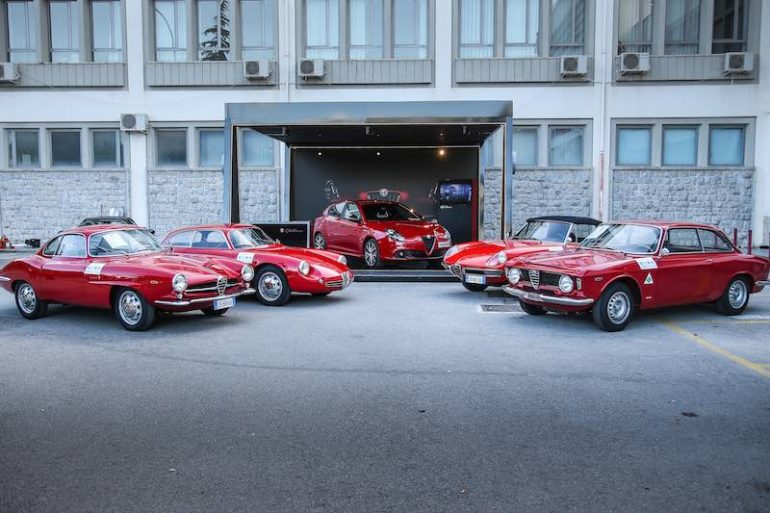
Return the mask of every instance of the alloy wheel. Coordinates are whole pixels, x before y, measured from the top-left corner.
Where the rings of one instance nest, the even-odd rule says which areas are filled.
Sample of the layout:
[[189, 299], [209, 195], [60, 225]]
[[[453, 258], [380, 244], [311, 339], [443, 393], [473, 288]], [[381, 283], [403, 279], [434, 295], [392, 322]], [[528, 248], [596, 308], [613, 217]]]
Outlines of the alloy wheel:
[[268, 271], [261, 275], [258, 282], [258, 289], [261, 296], [269, 301], [275, 301], [280, 297], [283, 291], [283, 287], [281, 278], [276, 273]]
[[728, 301], [731, 307], [735, 309], [739, 309], [742, 308], [747, 299], [748, 295], [747, 287], [744, 281], [739, 279], [734, 281], [729, 287], [728, 296]]
[[129, 290], [122, 293], [119, 298], [119, 304], [118, 311], [121, 318], [125, 323], [133, 326], [139, 323], [142, 319], [143, 309], [141, 300], [135, 292]]
[[35, 292], [31, 285], [24, 283], [17, 290], [17, 296], [19, 300], [19, 306], [25, 314], [33, 314], [37, 305], [37, 297]]

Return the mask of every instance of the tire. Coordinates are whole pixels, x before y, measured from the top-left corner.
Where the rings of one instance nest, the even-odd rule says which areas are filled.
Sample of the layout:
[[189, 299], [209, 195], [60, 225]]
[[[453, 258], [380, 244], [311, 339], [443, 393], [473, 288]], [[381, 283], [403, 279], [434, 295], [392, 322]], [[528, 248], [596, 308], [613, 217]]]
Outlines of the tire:
[[313, 248], [320, 250], [326, 250], [327, 246], [326, 240], [322, 233], [316, 232], [313, 239]]
[[156, 310], [154, 306], [148, 303], [144, 297], [138, 292], [129, 288], [125, 288], [118, 291], [113, 305], [113, 310], [116, 317], [125, 330], [132, 331], [144, 331], [148, 329], [153, 325], [156, 314]]
[[614, 332], [623, 330], [628, 324], [633, 316], [635, 307], [634, 302], [634, 296], [629, 287], [622, 283], [613, 283], [606, 288], [599, 299], [594, 305], [592, 314], [594, 323], [601, 329], [608, 332]]
[[520, 299], [519, 304], [520, 308], [526, 313], [530, 315], [536, 316], [543, 315], [547, 313], [545, 309], [539, 306], [530, 304], [525, 302]]
[[271, 306], [283, 306], [290, 300], [291, 292], [288, 281], [283, 271], [275, 265], [268, 265], [259, 269], [253, 281], [257, 300], [264, 305]]
[[380, 255], [379, 248], [378, 244], [375, 239], [369, 238], [364, 242], [363, 251], [363, 257], [364, 265], [368, 268], [374, 268], [378, 266], [380, 262]]
[[716, 302], [717, 311], [723, 315], [732, 316], [741, 314], [746, 308], [749, 302], [750, 288], [747, 280], [742, 277], [735, 277], [730, 281], [722, 295]]
[[471, 292], [482, 292], [487, 289], [488, 285], [474, 284], [463, 282], [462, 282], [463, 287], [467, 290]]
[[29, 283], [21, 281], [16, 287], [14, 292], [17, 308], [20, 314], [25, 318], [31, 320], [41, 318], [47, 314], [48, 304], [38, 298], [37, 293]]
[[212, 308], [208, 308], [204, 309], [201, 309], [201, 313], [202, 312], [204, 316], [211, 317], [219, 317], [224, 315], [229, 309], [230, 308], [218, 309], [220, 310], [215, 310]]

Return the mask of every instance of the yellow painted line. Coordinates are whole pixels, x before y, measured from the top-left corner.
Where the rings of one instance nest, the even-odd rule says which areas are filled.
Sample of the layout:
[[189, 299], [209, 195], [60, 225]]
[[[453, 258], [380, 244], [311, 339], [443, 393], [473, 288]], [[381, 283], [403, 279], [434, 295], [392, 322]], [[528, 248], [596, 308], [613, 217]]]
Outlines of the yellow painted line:
[[770, 324], [770, 319], [733, 319], [729, 320], [723, 319], [694, 319], [690, 320], [689, 319], [685, 320], [677, 321], [683, 324], [709, 324], [720, 325], [720, 323], [729, 324]]
[[706, 349], [735, 363], [755, 372], [765, 378], [770, 378], [770, 368], [766, 365], [753, 362], [747, 359], [732, 353], [696, 334], [691, 332], [675, 323], [667, 320], [661, 320], [660, 322], [674, 332], [695, 342]]

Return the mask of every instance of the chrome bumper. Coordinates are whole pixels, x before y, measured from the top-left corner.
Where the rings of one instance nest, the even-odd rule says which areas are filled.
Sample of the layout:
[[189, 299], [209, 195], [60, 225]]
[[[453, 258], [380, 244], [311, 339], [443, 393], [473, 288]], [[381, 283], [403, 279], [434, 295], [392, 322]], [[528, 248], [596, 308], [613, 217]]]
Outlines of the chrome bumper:
[[344, 289], [354, 282], [355, 277], [352, 272], [347, 271], [342, 274], [340, 279], [329, 280], [325, 283], [325, 287], [330, 288], [339, 288]]
[[546, 295], [520, 290], [510, 286], [504, 286], [503, 291], [508, 294], [521, 299], [543, 303], [547, 303], [565, 306], [581, 307], [588, 306], [594, 303], [594, 299], [576, 299], [558, 296], [554, 296]]
[[504, 276], [504, 271], [499, 269], [477, 268], [468, 267], [464, 268], [461, 267], [461, 272], [464, 273], [471, 272], [471, 274], [482, 274], [486, 276], [494, 276], [492, 277]]
[[176, 307], [182, 307], [189, 306], [193, 304], [213, 302], [214, 301], [224, 299], [235, 298], [244, 295], [249, 295], [253, 294], [257, 291], [252, 288], [248, 288], [240, 292], [232, 294], [215, 296], [206, 298], [198, 298], [187, 300], [166, 301], [160, 300], [155, 302], [156, 305]]
[[[755, 283], [755, 285], [762, 286], [762, 287], [766, 286], [770, 286], [770, 280], [760, 280]], [[0, 280], [2, 280], [2, 277], [0, 277]]]

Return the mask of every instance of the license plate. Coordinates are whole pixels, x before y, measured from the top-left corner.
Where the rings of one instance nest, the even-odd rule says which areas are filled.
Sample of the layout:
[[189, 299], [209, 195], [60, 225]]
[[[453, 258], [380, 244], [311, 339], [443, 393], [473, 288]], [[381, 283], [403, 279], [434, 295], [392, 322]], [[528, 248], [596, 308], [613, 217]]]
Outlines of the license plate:
[[467, 274], [469, 275], [465, 275], [465, 282], [467, 283], [483, 285], [486, 284], [486, 279], [484, 275], [479, 275]]
[[525, 292], [523, 296], [524, 299], [527, 299], [533, 301], [539, 301], [539, 295], [534, 293], [529, 292]]
[[225, 298], [223, 299], [218, 299], [213, 302], [213, 310], [221, 310], [227, 308], [233, 307], [235, 304], [235, 298]]
[[439, 241], [438, 246], [440, 248], [447, 248], [451, 247], [452, 244], [451, 241]]

